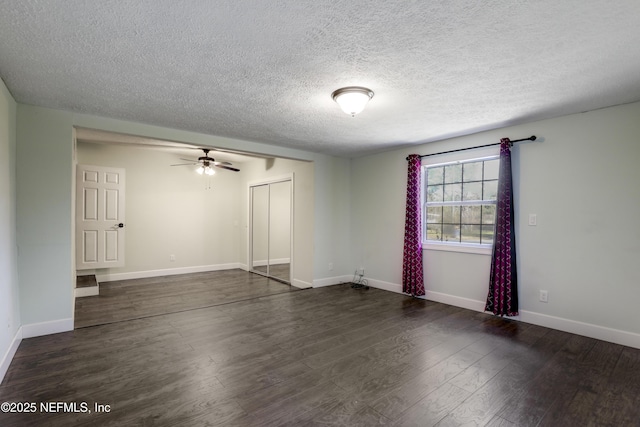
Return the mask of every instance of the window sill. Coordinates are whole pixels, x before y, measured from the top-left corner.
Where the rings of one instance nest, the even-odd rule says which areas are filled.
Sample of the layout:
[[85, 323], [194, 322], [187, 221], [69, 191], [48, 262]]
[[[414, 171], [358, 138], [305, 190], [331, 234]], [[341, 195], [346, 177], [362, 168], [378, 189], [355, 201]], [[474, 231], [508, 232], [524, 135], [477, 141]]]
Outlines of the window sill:
[[428, 243], [423, 243], [423, 251], [427, 250], [451, 252], [468, 253], [484, 255], [492, 255], [492, 247], [483, 246], [474, 244], [456, 244], [436, 243], [430, 242]]

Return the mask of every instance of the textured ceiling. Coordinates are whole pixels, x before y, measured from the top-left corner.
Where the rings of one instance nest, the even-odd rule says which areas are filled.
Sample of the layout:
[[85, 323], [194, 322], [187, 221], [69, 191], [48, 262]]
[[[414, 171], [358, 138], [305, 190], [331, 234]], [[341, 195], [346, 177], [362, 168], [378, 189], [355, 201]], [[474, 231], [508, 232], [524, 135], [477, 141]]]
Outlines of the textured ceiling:
[[[281, 0], [212, 1], [142, 0], [137, 1], [35, 0], [0, 1], [0, 76], [19, 103], [38, 105], [343, 156], [351, 157], [483, 130], [640, 100], [640, 0], [423, 1]], [[370, 87], [376, 94], [363, 113], [353, 118], [343, 113], [330, 98], [331, 91], [350, 84]]]

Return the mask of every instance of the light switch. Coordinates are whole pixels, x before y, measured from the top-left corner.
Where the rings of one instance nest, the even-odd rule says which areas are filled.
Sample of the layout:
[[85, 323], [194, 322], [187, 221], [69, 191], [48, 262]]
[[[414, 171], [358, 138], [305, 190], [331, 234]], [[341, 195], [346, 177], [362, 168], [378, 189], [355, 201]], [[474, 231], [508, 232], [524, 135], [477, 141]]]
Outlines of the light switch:
[[537, 224], [537, 215], [535, 214], [529, 214], [529, 218], [528, 223], [529, 226], [536, 226]]

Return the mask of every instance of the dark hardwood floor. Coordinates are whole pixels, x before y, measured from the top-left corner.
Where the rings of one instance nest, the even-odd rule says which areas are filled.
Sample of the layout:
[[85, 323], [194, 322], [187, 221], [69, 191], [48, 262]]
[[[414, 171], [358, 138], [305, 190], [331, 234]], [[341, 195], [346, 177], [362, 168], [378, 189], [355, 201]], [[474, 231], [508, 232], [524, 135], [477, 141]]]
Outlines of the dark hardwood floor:
[[[268, 269], [270, 276], [284, 281], [290, 283], [290, 263], [280, 264], [270, 265]], [[255, 266], [254, 270], [262, 273], [267, 275], [267, 266]]]
[[220, 271], [106, 282], [100, 283], [99, 296], [85, 297], [76, 299], [74, 324], [76, 328], [105, 324], [206, 307], [298, 290], [299, 289], [256, 274], [249, 274], [241, 270], [225, 270]]
[[[640, 350], [378, 290], [354, 290], [346, 285], [275, 294], [225, 304], [78, 329], [71, 332], [23, 340], [0, 388], [0, 402], [35, 402], [39, 413], [0, 413], [0, 426], [295, 426], [326, 425], [355, 426], [393, 425], [406, 426], [638, 426], [640, 422]], [[91, 413], [41, 413], [40, 402], [87, 403]], [[109, 405], [110, 412], [95, 413], [94, 404]]]

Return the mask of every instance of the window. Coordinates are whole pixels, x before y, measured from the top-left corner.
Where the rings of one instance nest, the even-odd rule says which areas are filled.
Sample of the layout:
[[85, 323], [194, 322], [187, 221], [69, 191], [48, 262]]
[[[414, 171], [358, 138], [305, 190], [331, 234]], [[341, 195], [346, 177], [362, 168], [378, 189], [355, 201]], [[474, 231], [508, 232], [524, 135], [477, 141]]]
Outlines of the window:
[[423, 239], [427, 247], [435, 245], [444, 245], [452, 247], [473, 247], [490, 249], [493, 242], [499, 167], [499, 155], [463, 160], [442, 162], [435, 164], [423, 164]]

